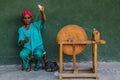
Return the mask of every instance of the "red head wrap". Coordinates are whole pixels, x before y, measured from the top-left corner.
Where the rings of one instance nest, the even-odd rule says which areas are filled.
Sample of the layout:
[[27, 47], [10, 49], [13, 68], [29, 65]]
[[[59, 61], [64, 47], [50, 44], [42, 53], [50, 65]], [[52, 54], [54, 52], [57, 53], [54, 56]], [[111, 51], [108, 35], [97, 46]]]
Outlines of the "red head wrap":
[[26, 10], [22, 12], [22, 17], [25, 17], [23, 16], [28, 15], [32, 17], [32, 12], [30, 10]]

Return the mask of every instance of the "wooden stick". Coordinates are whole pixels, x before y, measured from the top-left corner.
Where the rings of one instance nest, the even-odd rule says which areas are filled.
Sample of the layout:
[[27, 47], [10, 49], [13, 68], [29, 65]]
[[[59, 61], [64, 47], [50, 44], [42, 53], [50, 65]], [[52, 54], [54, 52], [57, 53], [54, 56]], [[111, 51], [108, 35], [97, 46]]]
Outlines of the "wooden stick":
[[61, 43], [61, 41], [57, 43], [60, 44], [62, 43], [64, 45], [65, 44], [69, 45], [74, 44], [79, 44], [77, 45], [84, 44], [105, 44], [107, 42], [103, 40], [96, 41], [92, 41], [89, 40], [85, 41], [72, 41], [74, 42], [62, 41]]
[[96, 74], [98, 65], [97, 62], [98, 62], [97, 59], [98, 58], [97, 55], [98, 57], [97, 52], [97, 44], [93, 44], [92, 46], [93, 50], [92, 48], [93, 52], [92, 50], [93, 54], [93, 72], [95, 72]]
[[[79, 70], [84, 71], [90, 71], [94, 68], [77, 68], [78, 72]], [[62, 70], [67, 71], [73, 71], [75, 69], [71, 68], [65, 68]]]
[[85, 73], [87, 74], [83, 73], [85, 74], [62, 74], [62, 77], [67, 78], [97, 78], [97, 74], [95, 73]]
[[61, 42], [60, 47], [60, 60], [59, 58], [60, 62], [60, 66], [59, 71], [60, 72], [59, 79], [62, 79], [61, 75], [63, 71], [62, 67], [63, 65], [62, 61], [63, 63], [63, 56], [62, 49], [63, 47]]

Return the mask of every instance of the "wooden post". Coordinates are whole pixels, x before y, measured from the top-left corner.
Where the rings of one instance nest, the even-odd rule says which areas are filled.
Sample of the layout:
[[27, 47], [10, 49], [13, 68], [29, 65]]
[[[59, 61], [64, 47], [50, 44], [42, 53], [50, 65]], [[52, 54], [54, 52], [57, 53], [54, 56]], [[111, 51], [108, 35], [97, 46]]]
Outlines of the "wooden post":
[[74, 73], [76, 73], [76, 69], [77, 71], [76, 66], [76, 54], [74, 52], [73, 57], [73, 61]]
[[98, 65], [97, 63], [98, 61], [97, 62], [98, 57], [97, 52], [97, 44], [96, 43], [92, 45], [92, 49], [93, 59], [93, 72], [96, 73], [97, 73], [97, 69]]
[[62, 51], [63, 45], [61, 41], [60, 46], [60, 55], [59, 53], [60, 57], [60, 60], [59, 58], [60, 62], [60, 66], [59, 71], [60, 72], [59, 77], [60, 80], [62, 79], [62, 74], [63, 70], [62, 65], [63, 67], [62, 63], [63, 65], [62, 61], [63, 63], [63, 55]]
[[92, 51], [93, 55], [93, 72], [95, 72], [96, 74], [98, 65], [97, 62], [97, 55], [98, 57], [97, 52], [97, 43], [96, 42], [100, 41], [100, 32], [95, 29], [93, 29], [93, 35], [92, 33], [93, 39], [95, 42], [96, 43], [92, 44], [92, 49], [93, 47]]
[[76, 57], [75, 48], [75, 44], [72, 44], [73, 52], [73, 66], [74, 72], [75, 74], [77, 69], [76, 68]]

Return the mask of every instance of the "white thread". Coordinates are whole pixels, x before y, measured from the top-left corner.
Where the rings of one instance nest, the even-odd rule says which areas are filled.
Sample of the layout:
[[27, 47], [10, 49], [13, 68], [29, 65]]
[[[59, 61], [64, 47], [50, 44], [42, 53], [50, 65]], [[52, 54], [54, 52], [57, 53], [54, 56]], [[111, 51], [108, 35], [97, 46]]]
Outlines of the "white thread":
[[39, 4], [38, 3], [38, 7], [41, 11], [42, 8], [43, 7]]

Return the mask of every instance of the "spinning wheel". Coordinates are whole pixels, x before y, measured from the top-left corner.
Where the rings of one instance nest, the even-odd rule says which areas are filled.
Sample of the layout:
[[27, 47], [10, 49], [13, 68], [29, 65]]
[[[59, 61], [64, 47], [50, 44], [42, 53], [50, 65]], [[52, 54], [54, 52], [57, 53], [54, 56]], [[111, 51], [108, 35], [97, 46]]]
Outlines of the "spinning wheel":
[[[93, 34], [93, 40], [91, 40], [91, 41], [87, 39], [87, 36], [84, 30], [83, 28], [82, 30], [82, 27], [75, 25], [66, 25], [68, 26], [64, 26], [58, 33], [57, 38], [57, 43], [59, 44], [60, 48], [60, 57], [59, 55], [60, 62], [59, 75], [59, 79], [62, 79], [64, 77], [68, 78], [69, 76], [69, 78], [72, 77], [70, 78], [75, 77], [88, 77], [86, 78], [90, 77], [98, 79], [97, 70], [97, 44], [103, 44], [107, 43], [103, 40], [100, 40], [100, 33], [98, 31], [94, 30], [92, 36]], [[81, 53], [85, 48], [87, 44], [92, 44], [92, 68], [77, 68], [76, 65], [76, 55]], [[65, 68], [63, 69], [63, 53], [67, 54], [68, 55], [73, 56], [73, 68]], [[93, 73], [87, 74], [89, 73], [85, 74], [86, 73], [82, 74], [76, 73], [79, 71], [77, 70], [92, 70]], [[67, 73], [63, 73], [63, 70], [69, 70], [73, 70], [73, 74]]]
[[[76, 25], [68, 25], [66, 26], [60, 30], [57, 36], [57, 42], [64, 41], [72, 42], [81, 41], [86, 41], [87, 40], [87, 36], [85, 32], [82, 28], [83, 27], [80, 27]], [[63, 51], [64, 53], [69, 55], [73, 55], [73, 51], [74, 49], [74, 53], [77, 54], [78, 54], [84, 50], [86, 46], [85, 44], [80, 44], [82, 45], [64, 45], [63, 47]]]

